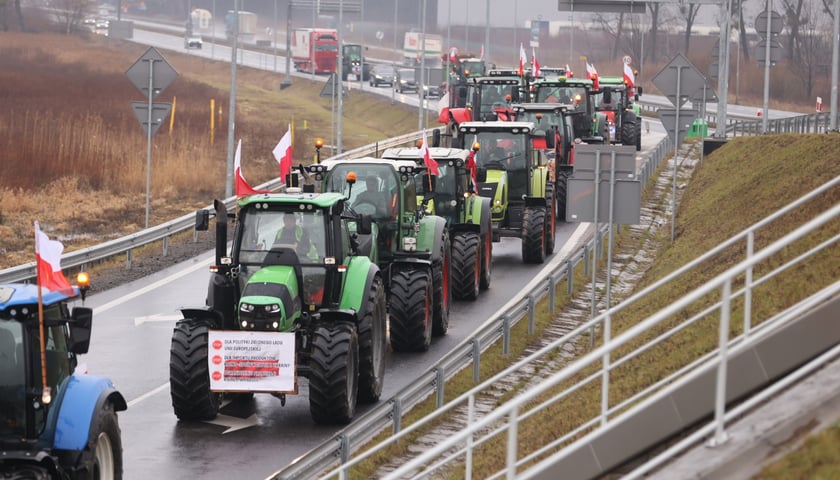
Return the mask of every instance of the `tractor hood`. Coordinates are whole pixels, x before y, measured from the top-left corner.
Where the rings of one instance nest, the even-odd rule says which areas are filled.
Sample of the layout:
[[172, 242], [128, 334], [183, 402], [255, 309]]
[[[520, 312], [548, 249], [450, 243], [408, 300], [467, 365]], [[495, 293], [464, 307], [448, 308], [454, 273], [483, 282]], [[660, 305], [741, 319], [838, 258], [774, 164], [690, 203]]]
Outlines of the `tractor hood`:
[[253, 274], [243, 289], [238, 309], [239, 327], [244, 330], [275, 331], [291, 331], [293, 322], [301, 316], [301, 305], [297, 275], [293, 266], [276, 265], [264, 267]]

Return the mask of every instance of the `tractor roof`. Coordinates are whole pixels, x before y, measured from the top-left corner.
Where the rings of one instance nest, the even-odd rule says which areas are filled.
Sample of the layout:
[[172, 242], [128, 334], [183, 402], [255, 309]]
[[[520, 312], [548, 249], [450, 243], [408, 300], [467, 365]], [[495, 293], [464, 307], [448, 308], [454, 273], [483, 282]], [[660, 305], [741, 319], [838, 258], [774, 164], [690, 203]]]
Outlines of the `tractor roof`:
[[[419, 148], [414, 148], [402, 147], [400, 148], [392, 148], [386, 149], [382, 156], [383, 159], [398, 160], [404, 160], [419, 161], [423, 158]], [[429, 149], [431, 157], [436, 160], [442, 160], [459, 158], [465, 161], [471, 150], [440, 147], [433, 147]]]
[[625, 86], [624, 78], [621, 76], [605, 76], [603, 77], [599, 77], [599, 83], [603, 85], [606, 84], [612, 86]]
[[238, 200], [238, 205], [241, 207], [256, 203], [265, 203], [288, 204], [309, 204], [321, 208], [326, 208], [334, 205], [340, 201], [345, 200], [345, 197], [339, 193], [268, 193], [266, 194], [255, 194], [244, 197]]
[[527, 134], [533, 132], [535, 128], [534, 123], [517, 121], [512, 122], [506, 121], [487, 121], [485, 122], [464, 122], [459, 125], [459, 131], [464, 134], [475, 133], [482, 131], [521, 133]]
[[511, 106], [512, 109], [515, 113], [520, 112], [528, 112], [535, 111], [539, 112], [562, 113], [565, 111], [571, 111], [575, 109], [575, 105], [571, 104], [547, 103], [526, 103], [522, 104], [515, 104]]
[[412, 160], [388, 160], [372, 157], [361, 157], [363, 158], [351, 159], [335, 159], [323, 161], [321, 164], [328, 171], [339, 165], [357, 165], [361, 166], [368, 165], [387, 165], [397, 169], [401, 166], [409, 166], [414, 167], [416, 163]]
[[[0, 317], [6, 317], [13, 316], [6, 310], [16, 307], [37, 306], [38, 302], [38, 286], [34, 284], [11, 283], [11, 284], [0, 285]], [[52, 291], [44, 289], [42, 291], [42, 303], [45, 305], [50, 305], [76, 297], [79, 293], [78, 287], [73, 286], [71, 292]]]
[[586, 86], [592, 87], [593, 81], [588, 79], [573, 77], [572, 78], [559, 76], [555, 78], [549, 79], [537, 80], [532, 84], [535, 86]]

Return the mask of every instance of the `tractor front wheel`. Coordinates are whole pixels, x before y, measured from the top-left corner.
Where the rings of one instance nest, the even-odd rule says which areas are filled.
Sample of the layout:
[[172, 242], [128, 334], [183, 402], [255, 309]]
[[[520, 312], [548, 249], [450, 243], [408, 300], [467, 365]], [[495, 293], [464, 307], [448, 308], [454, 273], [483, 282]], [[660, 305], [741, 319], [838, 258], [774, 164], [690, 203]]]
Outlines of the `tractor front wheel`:
[[561, 222], [566, 222], [566, 206], [568, 178], [570, 176], [568, 171], [563, 170], [558, 172], [556, 184], [555, 182], [556, 212], [556, 219]]
[[432, 332], [432, 293], [431, 276], [429, 270], [410, 267], [398, 268], [392, 275], [389, 307], [390, 341], [392, 348], [396, 351], [426, 351], [430, 347]]
[[545, 260], [545, 223], [546, 208], [541, 206], [529, 206], [524, 209], [522, 231], [521, 235], [522, 241], [522, 255], [524, 263], [543, 263]]
[[370, 403], [378, 401], [382, 390], [385, 371], [385, 354], [387, 346], [387, 325], [385, 293], [382, 278], [378, 274], [374, 279], [368, 292], [358, 328], [359, 348], [359, 389], [358, 400], [363, 403]]
[[321, 424], [346, 424], [352, 420], [356, 410], [359, 375], [359, 342], [355, 326], [343, 323], [328, 327], [322, 326], [317, 328], [313, 335], [309, 382], [310, 388], [310, 413], [315, 422]]
[[170, 352], [170, 387], [172, 403], [175, 414], [180, 420], [206, 420], [215, 418], [219, 411], [221, 395], [210, 390], [210, 379], [208, 361], [208, 340], [210, 324], [207, 320], [187, 319], [177, 323], [173, 333]]
[[96, 413], [91, 426], [91, 434], [89, 438], [93, 441], [83, 453], [82, 462], [84, 468], [71, 474], [72, 480], [86, 480], [90, 479], [105, 480], [122, 480], [123, 467], [121, 435], [116, 412], [112, 403], [106, 401], [101, 409]]
[[454, 235], [452, 245], [452, 270], [453, 296], [458, 299], [475, 300], [479, 295], [482, 264], [481, 250], [481, 238], [476, 232], [462, 232]]
[[635, 146], [636, 142], [636, 122], [623, 120], [622, 122], [620, 134], [621, 140], [621, 144], [629, 146]]

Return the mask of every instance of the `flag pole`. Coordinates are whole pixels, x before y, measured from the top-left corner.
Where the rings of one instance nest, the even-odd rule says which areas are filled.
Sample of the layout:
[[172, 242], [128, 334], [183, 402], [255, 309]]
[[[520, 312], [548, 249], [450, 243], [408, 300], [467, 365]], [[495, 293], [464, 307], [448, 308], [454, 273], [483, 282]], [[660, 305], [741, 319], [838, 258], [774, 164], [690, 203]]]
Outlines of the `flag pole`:
[[[51, 390], [47, 382], [47, 375], [45, 345], [45, 334], [44, 315], [42, 293], [42, 281], [40, 268], [36, 268], [36, 279], [38, 295], [38, 313], [39, 335], [40, 360], [41, 364], [41, 375], [43, 388], [42, 397], [42, 401], [45, 405], [51, 403]], [[38, 223], [35, 223], [36, 237], [36, 266], [38, 262], [39, 239], [37, 233], [40, 229]]]

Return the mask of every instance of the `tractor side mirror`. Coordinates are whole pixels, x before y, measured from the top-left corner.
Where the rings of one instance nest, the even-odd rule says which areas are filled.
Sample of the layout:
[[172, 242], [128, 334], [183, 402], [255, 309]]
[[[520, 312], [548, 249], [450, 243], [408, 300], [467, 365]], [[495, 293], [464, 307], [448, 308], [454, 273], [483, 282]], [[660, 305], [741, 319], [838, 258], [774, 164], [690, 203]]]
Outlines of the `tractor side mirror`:
[[76, 354], [84, 354], [88, 352], [90, 343], [92, 322], [92, 309], [88, 307], [74, 307], [71, 314], [71, 319], [69, 323], [70, 339], [69, 351]]
[[372, 230], [372, 220], [370, 215], [366, 214], [360, 214], [357, 223], [357, 234], [367, 235], [371, 234]]
[[204, 209], [196, 211], [195, 224], [195, 231], [207, 231], [209, 228], [209, 222], [210, 212], [207, 210]]
[[555, 145], [556, 127], [550, 129], [546, 131], [545, 136], [546, 148], [550, 149], [554, 149]]
[[431, 147], [440, 147], [441, 143], [441, 131], [438, 129], [434, 129], [432, 132], [432, 136]]
[[511, 103], [520, 103], [520, 99], [519, 88], [518, 86], [513, 86], [510, 93]]
[[643, 93], [643, 87], [639, 86], [636, 87], [636, 97], [637, 101], [639, 96], [640, 97]]

